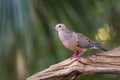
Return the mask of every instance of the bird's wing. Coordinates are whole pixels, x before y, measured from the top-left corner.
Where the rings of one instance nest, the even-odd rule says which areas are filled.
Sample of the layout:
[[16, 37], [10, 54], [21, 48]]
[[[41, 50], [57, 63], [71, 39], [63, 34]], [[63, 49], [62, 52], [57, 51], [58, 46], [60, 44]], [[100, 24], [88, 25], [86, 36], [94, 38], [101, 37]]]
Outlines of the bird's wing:
[[78, 33], [76, 33], [76, 38], [77, 46], [81, 47], [82, 48], [90, 48], [99, 46], [99, 43], [98, 43], [94, 41], [93, 41], [82, 34]]

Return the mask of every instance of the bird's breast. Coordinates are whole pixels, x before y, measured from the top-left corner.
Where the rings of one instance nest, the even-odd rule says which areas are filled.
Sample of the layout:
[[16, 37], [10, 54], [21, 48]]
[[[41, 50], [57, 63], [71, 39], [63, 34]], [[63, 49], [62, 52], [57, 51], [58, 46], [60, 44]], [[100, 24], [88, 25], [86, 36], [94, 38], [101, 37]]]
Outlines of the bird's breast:
[[76, 45], [75, 41], [71, 40], [65, 40], [64, 42], [63, 40], [63, 45], [69, 49], [73, 51], [75, 51], [77, 48], [77, 43]]
[[78, 44], [73, 41], [67, 41], [67, 40], [63, 42], [63, 45], [67, 48], [74, 52], [81, 52], [86, 50], [87, 49], [79, 47], [76, 45]]
[[76, 37], [70, 34], [67, 34], [63, 33], [65, 34], [61, 33], [59, 35], [60, 39], [65, 47], [71, 50], [72, 51], [77, 52], [81, 51], [81, 48], [77, 46]]

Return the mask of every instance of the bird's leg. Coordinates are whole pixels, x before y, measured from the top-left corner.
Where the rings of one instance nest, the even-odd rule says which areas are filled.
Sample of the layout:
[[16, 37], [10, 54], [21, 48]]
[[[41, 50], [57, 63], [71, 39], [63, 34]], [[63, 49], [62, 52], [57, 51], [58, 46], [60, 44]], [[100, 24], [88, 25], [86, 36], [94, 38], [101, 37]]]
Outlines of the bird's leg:
[[82, 54], [84, 54], [86, 50], [84, 50], [80, 52], [76, 52], [71, 56], [71, 60], [73, 58], [81, 58]]
[[82, 53], [76, 52], [71, 56], [71, 60], [73, 58], [80, 58], [82, 56], [80, 54]]
[[83, 53], [85, 52], [81, 52], [75, 57], [77, 58], [81, 58]]
[[79, 55], [78, 52], [73, 52], [75, 53], [71, 56], [71, 60], [73, 58], [76, 58], [77, 55]]
[[77, 58], [81, 58], [82, 54], [84, 54], [86, 50], [85, 50], [81, 52], [75, 57]]
[[77, 58], [81, 58], [82, 54], [84, 54], [86, 50], [82, 50], [84, 51], [78, 52], [73, 54], [72, 59], [73, 57], [79, 59]]
[[71, 56], [74, 57], [75, 57], [79, 54], [77, 53], [75, 53]]
[[80, 58], [82, 56], [83, 52], [79, 53], [74, 53], [71, 58]]

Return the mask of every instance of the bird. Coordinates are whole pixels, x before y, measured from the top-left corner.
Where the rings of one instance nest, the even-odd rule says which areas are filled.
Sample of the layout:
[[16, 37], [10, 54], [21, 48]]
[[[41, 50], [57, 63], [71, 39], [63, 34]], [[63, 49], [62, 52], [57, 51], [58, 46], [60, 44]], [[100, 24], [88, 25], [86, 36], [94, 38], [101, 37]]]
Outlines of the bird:
[[74, 54], [70, 57], [75, 58], [80, 58], [82, 55], [83, 54], [88, 50], [91, 49], [99, 49], [104, 51], [108, 51], [107, 50], [99, 46], [101, 45], [97, 42], [92, 40], [84, 35], [80, 33], [76, 32], [73, 31], [68, 29], [65, 24], [61, 23], [60, 23], [56, 25], [54, 29], [55, 30], [57, 31], [60, 39], [63, 45], [70, 50], [74, 52]]

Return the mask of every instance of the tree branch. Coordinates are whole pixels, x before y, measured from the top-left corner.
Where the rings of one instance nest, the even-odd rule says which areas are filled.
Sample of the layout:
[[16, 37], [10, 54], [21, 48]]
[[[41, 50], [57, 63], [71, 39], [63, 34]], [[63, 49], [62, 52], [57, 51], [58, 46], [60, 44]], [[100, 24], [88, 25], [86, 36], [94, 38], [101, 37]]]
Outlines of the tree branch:
[[81, 76], [89, 75], [98, 74], [102, 74], [106, 73], [113, 74], [120, 74], [120, 46], [119, 48], [109, 51], [101, 53], [95, 54], [91, 56], [84, 58], [77, 59], [75, 58], [71, 60], [72, 59], [68, 59], [61, 62], [57, 64], [50, 66], [49, 68], [35, 74], [27, 78], [27, 80], [75, 80], [75, 79], [80, 77]]

